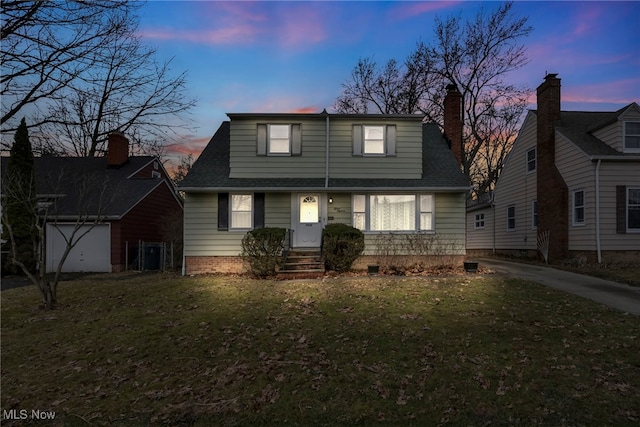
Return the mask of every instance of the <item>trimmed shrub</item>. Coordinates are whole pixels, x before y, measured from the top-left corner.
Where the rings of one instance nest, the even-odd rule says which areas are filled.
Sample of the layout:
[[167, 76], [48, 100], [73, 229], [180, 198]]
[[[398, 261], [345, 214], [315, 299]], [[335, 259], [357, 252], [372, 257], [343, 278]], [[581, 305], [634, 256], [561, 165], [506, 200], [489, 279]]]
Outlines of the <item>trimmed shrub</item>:
[[276, 268], [281, 258], [284, 247], [284, 243], [286, 232], [285, 228], [279, 228], [267, 227], [265, 228], [258, 228], [248, 232], [244, 237], [242, 241], [242, 256], [244, 261], [248, 263], [251, 274], [262, 278], [272, 276], [276, 274]]
[[345, 224], [329, 224], [323, 229], [322, 244], [322, 252], [328, 269], [340, 272], [349, 270], [354, 262], [362, 253], [365, 247], [364, 234], [359, 230]]

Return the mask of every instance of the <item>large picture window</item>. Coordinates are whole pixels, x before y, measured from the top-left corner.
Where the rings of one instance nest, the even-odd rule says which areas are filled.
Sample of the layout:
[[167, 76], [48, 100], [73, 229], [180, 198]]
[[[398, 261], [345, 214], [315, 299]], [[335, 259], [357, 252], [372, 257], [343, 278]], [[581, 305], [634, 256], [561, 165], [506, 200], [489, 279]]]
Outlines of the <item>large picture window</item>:
[[428, 194], [414, 195], [397, 195], [372, 194], [368, 195], [353, 195], [353, 226], [364, 231], [414, 231], [419, 230], [428, 231], [434, 229], [434, 200], [433, 195]]

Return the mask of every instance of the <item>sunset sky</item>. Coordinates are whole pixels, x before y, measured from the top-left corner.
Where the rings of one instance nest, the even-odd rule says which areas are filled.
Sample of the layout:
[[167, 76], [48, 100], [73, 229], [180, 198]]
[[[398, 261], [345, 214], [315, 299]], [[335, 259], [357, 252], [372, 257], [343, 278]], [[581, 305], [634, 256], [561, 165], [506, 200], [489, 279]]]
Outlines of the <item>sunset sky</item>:
[[[147, 44], [157, 49], [160, 61], [173, 58], [172, 67], [176, 72], [187, 70], [190, 95], [199, 101], [193, 113], [193, 134], [185, 134], [180, 145], [170, 148], [174, 155], [192, 153], [197, 156], [229, 113], [252, 112], [319, 112], [326, 108], [330, 113], [344, 82], [348, 80], [359, 58], [370, 57], [380, 64], [392, 58], [403, 61], [420, 40], [429, 43], [433, 35], [434, 18], [460, 14], [464, 17], [474, 17], [480, 8], [494, 10], [500, 3], [491, 1], [397, 1], [393, 2], [341, 1], [255, 1], [149, 1], [141, 11], [140, 33]], [[562, 108], [566, 110], [613, 110], [640, 99], [640, 1], [607, 2], [589, 1], [517, 1], [514, 5], [515, 15], [527, 17], [534, 31], [524, 42], [531, 63], [509, 78], [515, 83], [535, 89], [542, 81], [546, 72], [557, 73], [562, 80]]]

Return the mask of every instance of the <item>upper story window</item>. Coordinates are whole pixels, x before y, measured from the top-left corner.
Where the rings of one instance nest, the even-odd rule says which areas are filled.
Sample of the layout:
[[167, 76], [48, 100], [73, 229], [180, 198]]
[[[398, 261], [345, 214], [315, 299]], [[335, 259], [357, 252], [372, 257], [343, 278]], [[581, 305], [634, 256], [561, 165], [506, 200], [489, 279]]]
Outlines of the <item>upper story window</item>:
[[302, 142], [301, 139], [301, 124], [257, 124], [257, 143], [256, 154], [264, 156], [296, 156], [301, 155]]
[[624, 151], [629, 152], [640, 152], [640, 122], [624, 122]]
[[527, 161], [526, 168], [527, 173], [535, 172], [536, 168], [536, 149], [535, 147], [527, 151], [526, 156]]
[[385, 140], [384, 136], [385, 132], [385, 126], [363, 126], [364, 134], [364, 139], [363, 154], [385, 154]]
[[396, 156], [396, 125], [353, 125], [353, 156]]
[[290, 125], [269, 125], [268, 134], [268, 154], [290, 154], [291, 147], [290, 146]]

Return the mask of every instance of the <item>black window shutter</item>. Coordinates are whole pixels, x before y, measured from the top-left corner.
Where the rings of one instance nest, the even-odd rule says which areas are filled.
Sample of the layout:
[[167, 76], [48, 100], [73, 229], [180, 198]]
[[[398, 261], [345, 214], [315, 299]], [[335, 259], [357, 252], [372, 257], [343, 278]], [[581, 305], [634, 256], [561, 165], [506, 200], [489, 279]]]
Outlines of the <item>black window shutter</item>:
[[267, 152], [267, 124], [257, 124], [257, 146], [256, 151], [258, 156], [266, 156]]
[[265, 225], [265, 193], [254, 193], [254, 213], [253, 211], [254, 219], [254, 228], [263, 228]]
[[627, 199], [626, 201], [627, 195], [626, 186], [616, 186], [616, 232], [619, 234], [626, 234], [627, 226]]
[[292, 124], [291, 127], [291, 139], [292, 137], [291, 146], [291, 156], [301, 156], [301, 143], [302, 145], [301, 136], [301, 124]]
[[229, 228], [229, 193], [218, 193], [218, 231], [227, 231]]
[[363, 152], [363, 132], [362, 125], [353, 125], [353, 156], [362, 156]]
[[396, 125], [387, 125], [386, 128], [386, 156], [396, 156]]

